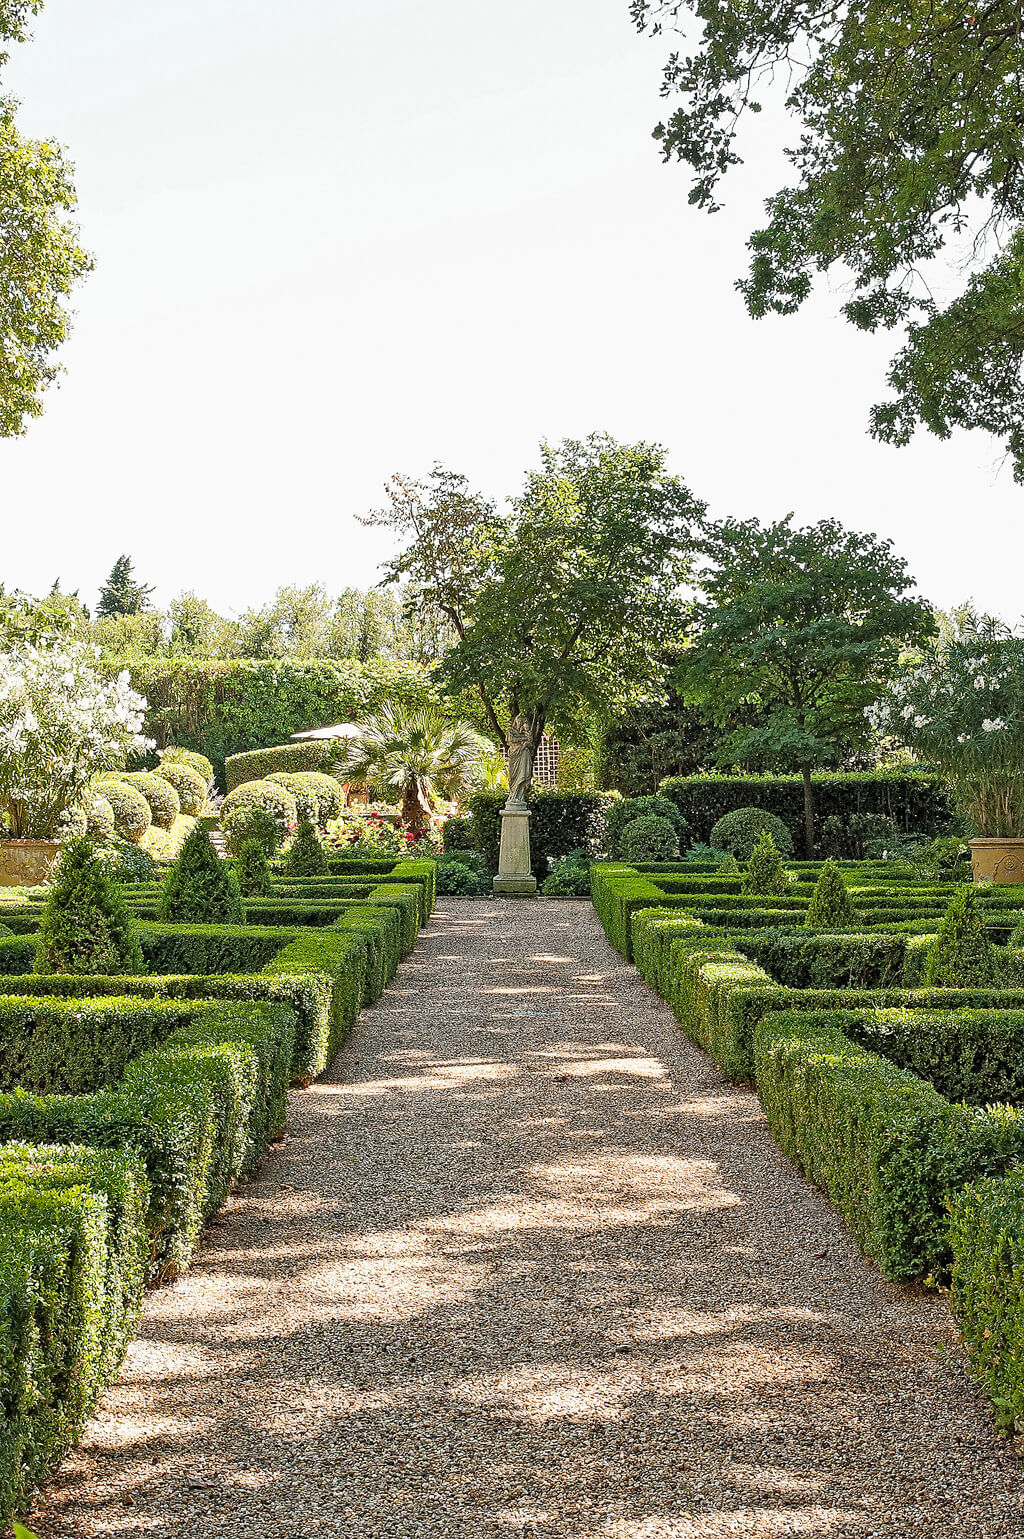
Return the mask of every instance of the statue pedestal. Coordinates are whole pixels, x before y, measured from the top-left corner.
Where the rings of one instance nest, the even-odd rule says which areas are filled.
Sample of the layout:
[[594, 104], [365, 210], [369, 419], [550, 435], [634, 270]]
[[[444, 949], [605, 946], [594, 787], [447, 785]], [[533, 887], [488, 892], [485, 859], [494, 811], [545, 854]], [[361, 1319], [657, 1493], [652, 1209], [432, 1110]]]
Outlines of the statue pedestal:
[[537, 891], [537, 882], [531, 871], [529, 827], [531, 812], [527, 807], [506, 807], [501, 812], [501, 833], [498, 875], [493, 879], [493, 892], [500, 896], [535, 896]]

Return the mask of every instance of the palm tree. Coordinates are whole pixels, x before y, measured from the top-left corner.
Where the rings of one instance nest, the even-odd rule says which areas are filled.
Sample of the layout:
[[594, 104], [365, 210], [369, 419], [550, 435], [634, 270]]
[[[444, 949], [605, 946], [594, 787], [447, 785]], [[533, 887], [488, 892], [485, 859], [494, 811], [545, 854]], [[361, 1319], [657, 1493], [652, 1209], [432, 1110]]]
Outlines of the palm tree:
[[493, 752], [493, 746], [466, 722], [449, 722], [436, 707], [413, 709], [399, 705], [387, 706], [361, 726], [360, 737], [352, 743], [345, 773], [350, 783], [399, 790], [403, 823], [410, 832], [418, 836], [428, 828], [436, 801], [453, 799], [467, 792], [477, 782], [480, 763]]

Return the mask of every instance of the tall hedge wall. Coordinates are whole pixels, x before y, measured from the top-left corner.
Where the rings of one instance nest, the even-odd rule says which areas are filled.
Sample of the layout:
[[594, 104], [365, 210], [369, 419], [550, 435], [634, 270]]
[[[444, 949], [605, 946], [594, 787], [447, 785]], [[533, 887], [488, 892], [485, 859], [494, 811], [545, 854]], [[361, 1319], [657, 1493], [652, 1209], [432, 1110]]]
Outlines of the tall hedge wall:
[[[949, 797], [937, 776], [918, 772], [876, 773], [842, 773], [814, 776], [816, 822], [819, 829], [826, 818], [837, 816], [845, 820], [856, 813], [891, 817], [904, 832], [930, 835], [940, 830], [953, 814]], [[803, 783], [798, 775], [760, 776], [701, 775], [690, 777], [669, 777], [660, 783], [659, 790], [679, 808], [695, 841], [709, 842], [712, 826], [725, 814], [739, 808], [753, 806], [778, 816], [788, 827], [798, 848], [803, 844]]]
[[221, 782], [228, 755], [280, 745], [294, 733], [370, 714], [390, 700], [422, 704], [437, 698], [427, 669], [414, 663], [380, 660], [365, 664], [352, 660], [157, 660], [132, 666], [132, 684], [149, 702], [145, 730], [162, 748], [172, 743], [202, 752], [212, 761]]
[[[532, 815], [530, 827], [531, 856], [534, 873], [539, 879], [547, 875], [547, 860], [582, 848], [591, 856], [600, 853], [603, 841], [605, 814], [611, 799], [609, 793], [592, 792], [534, 791], [529, 798]], [[501, 810], [507, 799], [507, 792], [479, 792], [469, 800], [469, 826], [473, 847], [483, 855], [490, 870], [497, 870], [500, 844]]]

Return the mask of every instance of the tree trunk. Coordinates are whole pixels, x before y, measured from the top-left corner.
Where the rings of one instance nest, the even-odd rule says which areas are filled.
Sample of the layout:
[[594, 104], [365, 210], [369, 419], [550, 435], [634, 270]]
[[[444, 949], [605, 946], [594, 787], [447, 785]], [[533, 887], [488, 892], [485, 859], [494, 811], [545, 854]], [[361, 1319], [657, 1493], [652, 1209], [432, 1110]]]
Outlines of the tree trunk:
[[814, 860], [815, 850], [815, 834], [814, 799], [810, 765], [805, 765], [800, 767], [803, 781], [804, 806], [805, 844], [806, 859]]

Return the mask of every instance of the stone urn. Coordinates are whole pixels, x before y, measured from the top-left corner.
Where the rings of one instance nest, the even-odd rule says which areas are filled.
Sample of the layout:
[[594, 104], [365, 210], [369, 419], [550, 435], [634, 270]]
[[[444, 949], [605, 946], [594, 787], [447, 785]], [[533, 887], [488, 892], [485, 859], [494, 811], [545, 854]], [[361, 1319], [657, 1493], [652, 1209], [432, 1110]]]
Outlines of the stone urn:
[[983, 837], [970, 840], [971, 857], [975, 883], [984, 885], [997, 884], [1024, 884], [1024, 838], [1006, 838]]
[[60, 848], [59, 841], [47, 840], [12, 839], [0, 841], [0, 886], [37, 886], [46, 881], [53, 866]]

